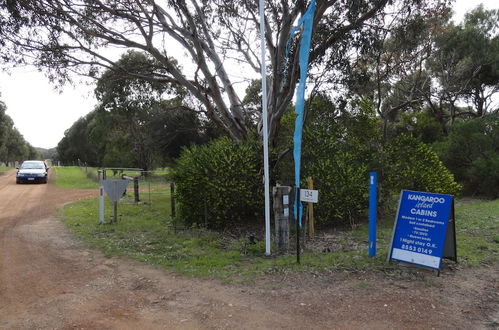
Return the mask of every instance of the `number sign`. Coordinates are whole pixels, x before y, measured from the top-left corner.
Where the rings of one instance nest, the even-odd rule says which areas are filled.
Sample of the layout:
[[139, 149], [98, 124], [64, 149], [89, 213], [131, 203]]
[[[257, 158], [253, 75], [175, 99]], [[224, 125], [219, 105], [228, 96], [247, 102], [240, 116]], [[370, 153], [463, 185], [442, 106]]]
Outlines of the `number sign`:
[[300, 189], [300, 201], [305, 202], [318, 203], [318, 190], [302, 189]]

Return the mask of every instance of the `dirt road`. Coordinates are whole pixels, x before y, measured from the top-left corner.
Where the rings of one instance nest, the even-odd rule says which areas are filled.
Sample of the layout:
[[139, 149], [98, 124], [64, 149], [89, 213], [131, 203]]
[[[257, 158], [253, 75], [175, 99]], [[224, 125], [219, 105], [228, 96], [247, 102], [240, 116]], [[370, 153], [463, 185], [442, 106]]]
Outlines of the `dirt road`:
[[497, 267], [475, 270], [444, 271], [439, 279], [430, 271], [409, 271], [394, 275], [385, 274], [333, 273], [327, 276], [310, 274], [300, 275], [274, 275], [252, 286], [227, 285], [213, 281], [178, 276], [149, 266], [121, 259], [106, 258], [98, 252], [84, 248], [54, 216], [56, 209], [64, 203], [95, 195], [96, 191], [75, 191], [58, 189], [52, 185], [16, 185], [13, 172], [0, 177], [0, 329], [338, 329], [493, 329], [498, 326], [499, 296], [498, 272]]

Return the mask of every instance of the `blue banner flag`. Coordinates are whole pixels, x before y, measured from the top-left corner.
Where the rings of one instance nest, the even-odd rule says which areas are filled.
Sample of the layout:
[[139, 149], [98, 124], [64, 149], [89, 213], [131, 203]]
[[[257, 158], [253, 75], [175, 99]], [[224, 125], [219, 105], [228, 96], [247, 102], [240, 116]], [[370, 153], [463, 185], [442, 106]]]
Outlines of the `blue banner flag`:
[[302, 224], [302, 205], [299, 199], [298, 193], [300, 186], [301, 149], [303, 121], [303, 117], [305, 98], [306, 79], [307, 77], [310, 48], [312, 33], [315, 8], [315, 0], [311, 0], [308, 8], [295, 27], [291, 30], [286, 49], [286, 58], [288, 58], [289, 49], [292, 38], [296, 31], [303, 26], [302, 36], [300, 44], [299, 54], [300, 76], [299, 82], [297, 88], [295, 111], [297, 115], [295, 125], [294, 138], [293, 136], [294, 146], [295, 180], [295, 200], [296, 202], [294, 211], [301, 228]]

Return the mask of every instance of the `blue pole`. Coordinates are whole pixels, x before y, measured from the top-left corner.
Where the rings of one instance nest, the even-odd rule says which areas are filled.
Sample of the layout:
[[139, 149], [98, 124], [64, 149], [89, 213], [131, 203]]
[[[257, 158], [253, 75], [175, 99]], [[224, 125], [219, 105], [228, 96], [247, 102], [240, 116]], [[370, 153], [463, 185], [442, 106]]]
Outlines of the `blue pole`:
[[369, 257], [374, 257], [376, 254], [376, 224], [377, 202], [377, 172], [370, 172], [370, 177], [369, 212]]

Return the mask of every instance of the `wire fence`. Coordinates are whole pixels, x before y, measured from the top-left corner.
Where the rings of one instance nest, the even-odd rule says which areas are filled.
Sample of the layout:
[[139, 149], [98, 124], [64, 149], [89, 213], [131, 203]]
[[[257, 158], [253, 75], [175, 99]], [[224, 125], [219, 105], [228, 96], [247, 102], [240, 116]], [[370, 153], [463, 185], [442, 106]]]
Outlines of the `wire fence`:
[[171, 179], [170, 169], [162, 169], [146, 171], [138, 168], [102, 168], [88, 167], [83, 165], [79, 167], [86, 175], [90, 179], [96, 182], [100, 182], [100, 180], [128, 180], [128, 185], [123, 195], [119, 200], [118, 204], [122, 205], [119, 213], [126, 216], [127, 210], [132, 213], [136, 212], [137, 208], [146, 207], [152, 207], [157, 216], [163, 219], [166, 224], [172, 226], [175, 230], [176, 224], [176, 219], [174, 191], [174, 184]]
[[[152, 205], [155, 201], [167, 199], [171, 196], [171, 189], [172, 183], [170, 177], [170, 173], [169, 169], [144, 171], [144, 170], [136, 168], [101, 168], [103, 169], [98, 169], [97, 178], [105, 180], [120, 179], [130, 181], [125, 195], [120, 202], [125, 203], [131, 203], [148, 205]], [[153, 198], [154, 195], [161, 195], [165, 198]]]

